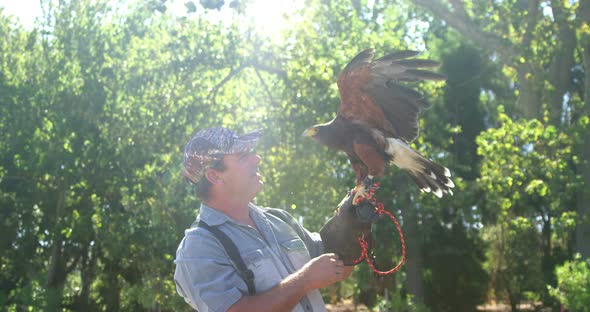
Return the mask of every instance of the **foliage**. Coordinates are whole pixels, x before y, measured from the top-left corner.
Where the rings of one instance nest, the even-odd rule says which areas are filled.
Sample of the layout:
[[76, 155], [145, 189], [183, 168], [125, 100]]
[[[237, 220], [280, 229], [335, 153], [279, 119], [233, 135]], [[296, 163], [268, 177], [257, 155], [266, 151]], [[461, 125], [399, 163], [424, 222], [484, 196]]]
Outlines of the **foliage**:
[[[206, 98], [213, 83], [221, 74], [204, 68], [214, 66], [223, 52], [221, 28], [201, 19], [193, 21], [183, 20], [171, 27], [165, 26], [171, 19], [147, 6], [138, 5], [123, 16], [103, 2], [82, 3], [77, 1], [55, 4], [46, 26], [51, 32], [41, 36], [35, 31], [29, 34], [5, 26], [3, 34], [12, 38], [4, 48], [21, 49], [22, 52], [2, 53], [9, 58], [1, 61], [14, 65], [3, 69], [2, 87], [13, 90], [2, 106], [3, 151], [6, 177], [2, 179], [2, 190], [7, 196], [1, 211], [7, 214], [3, 264], [13, 269], [2, 273], [2, 299], [7, 306], [29, 306], [34, 309], [59, 310], [61, 306], [81, 310], [104, 308], [108, 310], [146, 308], [162, 305], [175, 310], [185, 306], [177, 295], [170, 275], [174, 267], [172, 262], [177, 238], [187, 226], [194, 209], [177, 169], [180, 142], [192, 132], [191, 122], [201, 123], [214, 122], [199, 102]], [[207, 51], [189, 41], [208, 45]], [[201, 75], [212, 80], [198, 82]], [[233, 50], [226, 58], [231, 59], [236, 55]]]
[[[197, 130], [220, 124], [243, 132], [263, 127], [266, 134], [258, 146], [265, 186], [256, 203], [289, 209], [311, 230], [318, 230], [354, 182], [347, 159], [299, 136], [307, 126], [332, 119], [338, 107], [337, 76], [348, 60], [358, 52], [372, 46], [378, 56], [405, 48], [421, 50], [423, 57], [443, 61], [441, 71], [449, 77], [446, 83], [411, 84], [434, 104], [421, 114], [421, 135], [412, 145], [424, 154], [450, 168], [457, 186], [455, 196], [438, 200], [430, 194], [419, 194], [406, 175], [393, 168], [387, 172], [377, 196], [402, 224], [406, 238], [408, 257], [402, 272], [379, 280], [362, 264], [343, 289], [355, 289], [355, 297], [373, 307], [384, 303], [377, 295], [394, 289], [390, 308], [416, 310], [426, 309], [412, 302], [426, 302], [431, 310], [468, 310], [481, 302], [489, 276], [489, 294], [515, 303], [528, 295], [552, 304], [544, 285], [555, 287], [564, 271], [553, 272], [556, 265], [572, 258], [573, 251], [590, 245], [584, 230], [588, 223], [589, 140], [586, 66], [588, 11], [583, 2], [535, 1], [389, 1], [310, 1], [286, 18], [281, 40], [271, 41], [242, 18], [250, 1], [186, 1], [187, 14], [177, 15], [169, 9], [170, 1], [41, 1], [46, 13], [32, 29], [25, 29], [0, 10], [0, 198], [0, 305], [8, 310], [48, 310], [110, 311], [127, 310], [182, 311], [190, 309], [176, 293], [173, 277], [175, 246], [198, 212], [198, 200], [180, 176], [181, 151], [185, 141]], [[397, 264], [402, 252], [393, 223], [380, 220], [375, 227], [377, 265], [385, 269]], [[218, 21], [215, 14], [229, 11], [230, 19]]]
[[550, 294], [564, 304], [565, 308], [572, 311], [578, 311], [583, 312], [590, 311], [590, 294], [587, 289], [590, 289], [590, 260], [582, 260], [578, 253], [574, 258], [574, 259], [556, 267], [556, 273], [558, 281], [557, 287], [548, 286]]
[[477, 306], [485, 302], [488, 288], [488, 274], [481, 265], [485, 261], [483, 244], [475, 232], [467, 233], [465, 228], [459, 223], [445, 225], [433, 225], [432, 234], [426, 242], [424, 248], [424, 257], [425, 265], [428, 269], [423, 273], [426, 287], [426, 302], [433, 311], [476, 311]]
[[486, 191], [487, 208], [484, 212], [487, 218], [484, 222], [495, 222], [497, 217], [501, 219], [510, 215], [521, 215], [529, 217], [538, 217], [542, 220], [546, 221], [568, 207], [576, 191], [581, 185], [571, 165], [577, 159], [572, 150], [574, 136], [564, 131], [558, 131], [553, 125], [545, 125], [540, 121], [533, 119], [514, 122], [500, 110], [500, 127], [486, 130], [478, 138], [478, 152], [483, 158], [481, 171], [482, 175], [478, 182]]
[[542, 277], [540, 244], [536, 231], [531, 222], [523, 218], [519, 218], [507, 225], [503, 224], [496, 227], [487, 228], [485, 238], [490, 241], [491, 247], [488, 251], [488, 259], [487, 267], [492, 277], [491, 294], [498, 301], [507, 301], [514, 306], [526, 299], [526, 293], [539, 293], [544, 283]]
[[552, 125], [545, 125], [537, 120], [521, 120], [514, 122], [500, 108], [499, 119], [501, 126], [494, 129], [489, 129], [478, 137], [478, 152], [482, 157], [481, 177], [477, 182], [484, 191], [486, 203], [483, 222], [497, 224], [487, 230], [486, 240], [491, 243], [488, 267], [493, 277], [495, 295], [501, 298], [506, 295], [514, 305], [521, 301], [525, 291], [533, 291], [545, 296], [540, 292], [543, 284], [554, 284], [553, 265], [559, 260], [557, 256], [566, 252], [569, 245], [553, 241], [554, 226], [561, 222], [554, 222], [571, 212], [577, 191], [582, 185], [571, 164], [577, 161], [572, 149], [578, 132], [573, 127], [571, 132], [559, 131]]
[[427, 312], [432, 311], [427, 306], [414, 300], [411, 295], [407, 295], [403, 296], [399, 291], [395, 291], [389, 298], [381, 297], [375, 311], [388, 311], [411, 312]]

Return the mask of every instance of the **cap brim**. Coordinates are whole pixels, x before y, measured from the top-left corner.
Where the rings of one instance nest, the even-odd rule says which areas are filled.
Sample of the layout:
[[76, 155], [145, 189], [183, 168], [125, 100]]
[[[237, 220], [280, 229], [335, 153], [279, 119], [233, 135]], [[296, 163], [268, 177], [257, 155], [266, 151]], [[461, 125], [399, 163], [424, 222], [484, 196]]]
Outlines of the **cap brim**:
[[235, 154], [250, 151], [255, 145], [263, 133], [262, 129], [259, 129], [243, 135], [238, 137], [234, 142], [232, 146], [228, 152], [228, 154]]

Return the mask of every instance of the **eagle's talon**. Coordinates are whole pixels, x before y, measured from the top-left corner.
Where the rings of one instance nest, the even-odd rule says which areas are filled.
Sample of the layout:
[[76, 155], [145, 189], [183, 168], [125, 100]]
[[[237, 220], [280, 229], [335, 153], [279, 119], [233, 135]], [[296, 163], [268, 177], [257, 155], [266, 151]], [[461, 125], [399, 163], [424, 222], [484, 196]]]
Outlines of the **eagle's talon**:
[[370, 176], [367, 176], [363, 179], [362, 184], [363, 185], [365, 189], [367, 189], [372, 186], [373, 177], [369, 175]]
[[353, 200], [353, 204], [357, 204], [364, 199], [369, 198], [372, 196], [371, 191], [373, 188], [372, 186], [373, 176], [369, 175], [364, 178], [362, 182], [358, 184], [357, 185], [353, 190], [352, 192], [355, 194]]
[[365, 183], [361, 183], [356, 186], [353, 192], [354, 192], [354, 195], [352, 203], [355, 205], [359, 203], [362, 199], [367, 197], [368, 191], [367, 193], [367, 189], [364, 184]]

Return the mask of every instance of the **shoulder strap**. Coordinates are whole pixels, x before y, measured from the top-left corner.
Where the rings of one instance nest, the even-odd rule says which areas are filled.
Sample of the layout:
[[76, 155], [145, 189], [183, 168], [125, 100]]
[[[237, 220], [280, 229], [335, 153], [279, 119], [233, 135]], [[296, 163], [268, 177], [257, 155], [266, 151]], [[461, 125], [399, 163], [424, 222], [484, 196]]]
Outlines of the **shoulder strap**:
[[238, 249], [235, 244], [226, 234], [216, 227], [210, 226], [206, 223], [200, 219], [198, 226], [208, 230], [218, 239], [226, 251], [237, 270], [239, 275], [240, 275], [247, 285], [249, 295], [255, 295], [256, 293], [254, 282], [254, 275], [252, 271], [248, 269], [239, 253]]
[[281, 209], [273, 208], [267, 208], [266, 212], [277, 217], [286, 223], [292, 228], [293, 228], [301, 240], [302, 239], [305, 243], [305, 235], [302, 231], [301, 227], [297, 224], [293, 217], [285, 211]]

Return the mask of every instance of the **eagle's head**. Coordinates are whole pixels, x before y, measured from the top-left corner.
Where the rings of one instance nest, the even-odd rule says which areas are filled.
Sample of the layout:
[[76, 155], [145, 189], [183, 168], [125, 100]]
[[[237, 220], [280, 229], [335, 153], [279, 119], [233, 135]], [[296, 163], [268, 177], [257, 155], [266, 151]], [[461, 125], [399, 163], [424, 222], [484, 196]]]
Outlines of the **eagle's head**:
[[334, 140], [335, 132], [331, 123], [327, 123], [323, 124], [318, 124], [311, 127], [307, 129], [303, 132], [302, 136], [311, 138], [322, 144], [327, 145], [331, 145], [330, 143]]
[[303, 132], [302, 136], [311, 138], [317, 141], [322, 142], [323, 142], [328, 132], [327, 125], [325, 124], [319, 124], [311, 127], [307, 129]]

